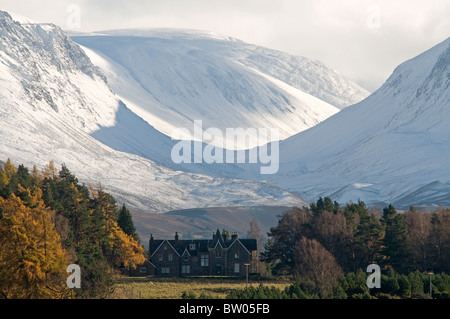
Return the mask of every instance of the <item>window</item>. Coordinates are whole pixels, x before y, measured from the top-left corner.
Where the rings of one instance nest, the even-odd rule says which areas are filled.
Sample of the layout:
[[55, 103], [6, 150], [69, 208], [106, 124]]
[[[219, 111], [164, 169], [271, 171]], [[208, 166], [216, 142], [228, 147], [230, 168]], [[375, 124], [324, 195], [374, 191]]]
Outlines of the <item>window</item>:
[[207, 255], [201, 255], [201, 266], [209, 266], [209, 256]]
[[190, 274], [190, 265], [182, 265], [182, 273], [185, 274]]
[[148, 271], [147, 270], [145, 266], [141, 266], [140, 268], [139, 266], [139, 273], [144, 274]]
[[196, 250], [196, 246], [195, 243], [191, 243], [189, 246], [189, 250], [194, 251], [192, 250]]
[[168, 255], [168, 260], [171, 261], [173, 261], [173, 255], [171, 254]]
[[235, 263], [234, 266], [234, 273], [239, 273], [240, 271], [240, 264], [239, 263]]
[[187, 262], [189, 258], [189, 257], [187, 254], [183, 256], [184, 261]]
[[222, 251], [220, 250], [216, 250], [215, 253], [215, 257], [217, 258], [221, 258], [222, 256]]
[[161, 273], [164, 274], [169, 274], [170, 272], [170, 268], [165, 266], [161, 267]]
[[239, 251], [235, 251], [234, 256], [234, 258], [239, 258]]
[[159, 261], [163, 261], [163, 255], [161, 254], [159, 254], [158, 259]]

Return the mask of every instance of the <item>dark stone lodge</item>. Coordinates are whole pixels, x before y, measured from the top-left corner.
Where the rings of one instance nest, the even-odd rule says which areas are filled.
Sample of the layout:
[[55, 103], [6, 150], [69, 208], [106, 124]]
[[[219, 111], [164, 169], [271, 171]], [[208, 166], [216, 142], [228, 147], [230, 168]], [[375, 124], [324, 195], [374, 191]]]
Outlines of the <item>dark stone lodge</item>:
[[239, 239], [237, 233], [233, 233], [230, 239], [226, 239], [225, 234], [221, 234], [218, 229], [211, 239], [197, 239], [181, 240], [176, 232], [174, 240], [155, 240], [151, 234], [149, 245], [150, 262], [154, 267], [154, 274], [157, 276], [201, 276], [213, 275], [222, 276], [246, 276], [248, 267], [248, 274], [256, 273], [258, 269], [257, 243], [256, 239]]

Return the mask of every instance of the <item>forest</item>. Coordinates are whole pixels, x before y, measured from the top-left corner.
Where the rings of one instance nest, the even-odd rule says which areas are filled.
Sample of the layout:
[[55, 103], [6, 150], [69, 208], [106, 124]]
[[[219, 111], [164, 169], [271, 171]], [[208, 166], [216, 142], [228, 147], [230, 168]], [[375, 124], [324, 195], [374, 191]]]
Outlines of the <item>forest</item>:
[[[103, 190], [81, 184], [64, 164], [59, 171], [51, 161], [41, 172], [35, 166], [31, 171], [23, 165], [15, 166], [9, 158], [4, 165], [0, 166], [0, 299], [51, 299], [74, 298], [106, 298], [112, 291], [114, 274], [122, 267], [133, 267], [145, 261], [144, 249], [137, 235], [128, 210], [125, 205], [118, 207], [115, 198]], [[81, 269], [81, 289], [68, 289], [66, 281], [68, 277], [67, 266], [76, 263]]]
[[[432, 211], [423, 211], [412, 207], [407, 211], [397, 211], [392, 204], [383, 209], [369, 208], [361, 201], [342, 206], [326, 197], [301, 208], [295, 207], [279, 216], [278, 224], [271, 228], [264, 246], [256, 221], [251, 226], [247, 236], [259, 239], [261, 261], [266, 267], [261, 277], [288, 279], [292, 283], [284, 289], [278, 287], [254, 286], [229, 291], [228, 298], [261, 299], [303, 299], [423, 298], [450, 299], [450, 209], [437, 208]], [[116, 275], [120, 269], [137, 266], [146, 260], [145, 251], [134, 226], [131, 215], [125, 204], [118, 205], [114, 197], [101, 188], [80, 183], [75, 175], [63, 164], [58, 170], [52, 161], [40, 172], [35, 166], [31, 170], [22, 165], [16, 166], [8, 159], [0, 168], [0, 299], [25, 299], [108, 298], [113, 294]], [[67, 284], [67, 266], [72, 264], [80, 265], [82, 289], [68, 289]], [[367, 285], [367, 267], [373, 264], [379, 265], [381, 272], [381, 287], [369, 289]]]
[[[294, 208], [281, 215], [277, 226], [270, 229], [269, 238], [261, 258], [268, 266], [273, 274], [292, 277], [295, 283], [286, 294], [291, 296], [294, 289], [296, 296], [323, 298], [421, 298], [430, 296], [430, 285], [435, 288], [433, 297], [446, 298], [450, 297], [450, 228], [450, 209], [438, 208], [433, 211], [420, 211], [413, 207], [406, 211], [398, 212], [393, 205], [389, 205], [382, 210], [374, 208], [368, 209], [364, 202], [348, 203], [343, 207], [329, 198], [321, 198], [306, 208]], [[379, 265], [381, 272], [381, 288], [368, 289], [366, 282], [368, 275], [366, 271], [368, 266], [374, 264]], [[249, 295], [251, 291], [241, 293]]]

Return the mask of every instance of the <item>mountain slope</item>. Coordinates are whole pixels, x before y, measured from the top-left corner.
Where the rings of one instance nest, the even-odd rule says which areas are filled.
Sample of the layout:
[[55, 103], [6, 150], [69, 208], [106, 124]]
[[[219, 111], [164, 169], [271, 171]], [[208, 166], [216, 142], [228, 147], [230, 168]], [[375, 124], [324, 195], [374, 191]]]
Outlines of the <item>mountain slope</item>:
[[[221, 229], [231, 230], [239, 233], [239, 237], [246, 238], [250, 223], [254, 219], [256, 219], [261, 230], [261, 234], [265, 237], [272, 227], [276, 225], [282, 213], [291, 209], [293, 207], [259, 206], [252, 206], [250, 207], [217, 207], [181, 210], [168, 212], [164, 214], [149, 214], [145, 212], [137, 210], [132, 210], [133, 217], [134, 221], [139, 223], [138, 232], [147, 235], [152, 234], [156, 237], [161, 238], [171, 238], [177, 232], [181, 238], [210, 238], [212, 230], [216, 229], [220, 225]], [[142, 217], [146, 222], [140, 222]], [[144, 242], [145, 245], [149, 244]]]
[[[228, 128], [279, 128], [283, 139], [313, 126], [339, 111], [331, 102], [342, 108], [366, 97], [369, 93], [318, 62], [259, 47], [215, 34], [197, 31], [157, 29], [153, 30], [123, 30], [107, 31], [85, 36], [72, 36], [73, 40], [82, 45], [92, 60], [106, 75], [111, 86], [133, 112], [137, 114], [160, 131], [171, 137], [175, 128], [182, 127], [192, 130], [194, 120], [203, 120], [204, 128], [214, 127], [224, 131]], [[223, 146], [222, 140], [218, 139], [213, 144]], [[241, 149], [249, 145], [235, 145]]]
[[449, 124], [450, 112], [450, 38], [422, 54], [400, 65], [381, 88], [365, 100], [342, 111], [316, 126], [284, 141], [280, 145], [280, 172], [270, 179], [274, 184], [292, 191], [310, 201], [321, 196], [330, 196], [342, 202], [360, 199], [369, 202], [391, 202], [407, 208], [408, 205], [450, 205], [448, 193], [450, 178], [450, 128]]
[[152, 132], [154, 140], [163, 143], [169, 139], [140, 119], [128, 109], [110, 89], [103, 74], [91, 62], [82, 49], [57, 27], [51, 24], [21, 23], [13, 20], [9, 14], [0, 11], [0, 159], [10, 158], [14, 163], [41, 168], [53, 159], [58, 166], [64, 163], [84, 183], [102, 187], [113, 194], [120, 202], [126, 202], [129, 206], [155, 212], [196, 207], [263, 204], [272, 205], [300, 205], [304, 202], [299, 198], [266, 182], [255, 182], [216, 178], [198, 174], [190, 174], [171, 169], [136, 155], [116, 151], [92, 137], [102, 129], [120, 126], [119, 120], [123, 114], [144, 125], [142, 131]]

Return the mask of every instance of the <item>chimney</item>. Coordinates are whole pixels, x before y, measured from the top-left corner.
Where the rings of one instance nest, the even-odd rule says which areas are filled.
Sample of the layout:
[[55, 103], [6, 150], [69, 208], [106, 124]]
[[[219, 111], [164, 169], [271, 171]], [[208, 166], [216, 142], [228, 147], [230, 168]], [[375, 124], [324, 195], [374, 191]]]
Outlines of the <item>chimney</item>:
[[238, 237], [238, 233], [237, 232], [233, 232], [232, 235], [232, 240], [236, 240]]
[[149, 246], [149, 254], [151, 251], [152, 245], [153, 247], [154, 239], [153, 234], [150, 235]]
[[178, 241], [179, 240], [179, 236], [177, 232], [175, 234], [175, 241]]

